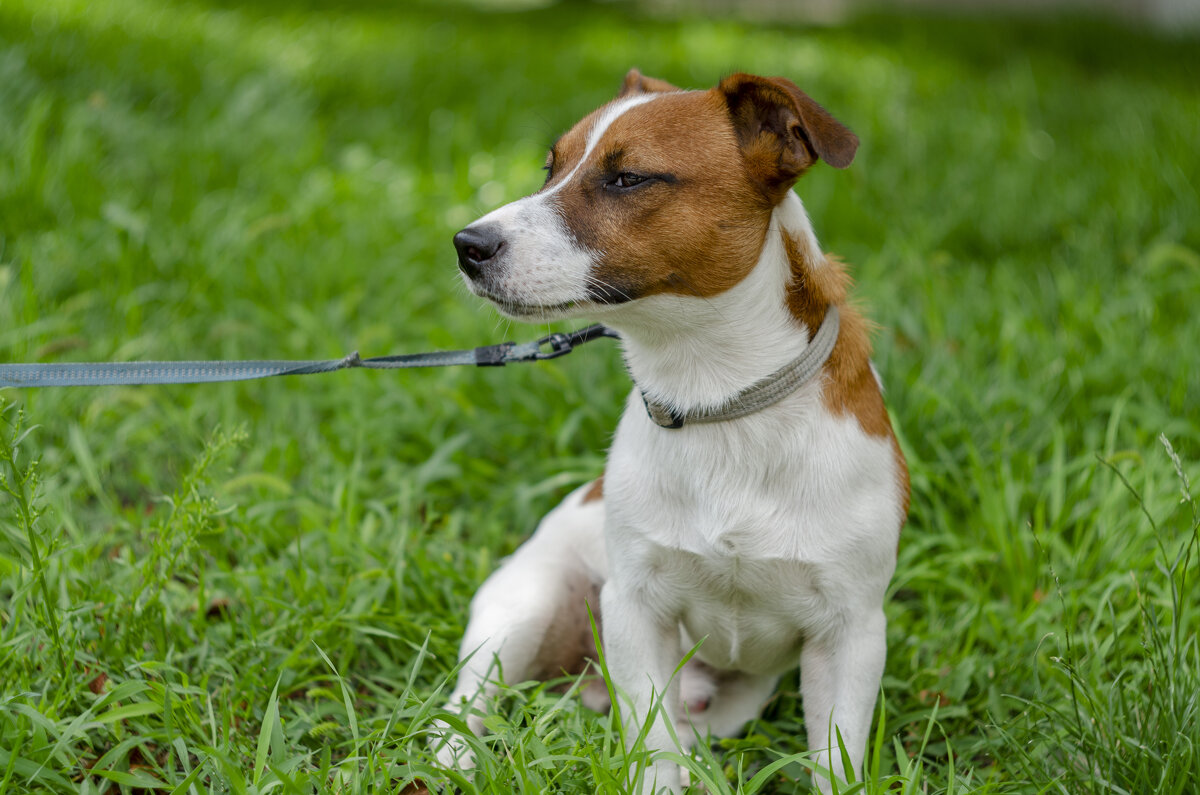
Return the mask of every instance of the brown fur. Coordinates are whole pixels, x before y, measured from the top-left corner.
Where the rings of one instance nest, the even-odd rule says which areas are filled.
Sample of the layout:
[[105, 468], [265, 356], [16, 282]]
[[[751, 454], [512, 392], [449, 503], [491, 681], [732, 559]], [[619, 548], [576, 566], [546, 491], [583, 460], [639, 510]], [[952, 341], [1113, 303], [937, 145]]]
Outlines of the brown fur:
[[[605, 254], [591, 293], [595, 301], [618, 303], [664, 292], [710, 298], [740, 282], [754, 265], [763, 243], [772, 209], [801, 174], [821, 156], [840, 168], [851, 163], [859, 139], [788, 80], [735, 74], [708, 92], [679, 92], [631, 109], [614, 121], [577, 176], [557, 199], [559, 211], [579, 243]], [[588, 135], [603, 107], [585, 117], [555, 143], [548, 158], [548, 189], [574, 169], [585, 151]], [[649, 92], [676, 92], [674, 85], [629, 71], [618, 98]], [[622, 173], [650, 176], [652, 181], [633, 191], [621, 191], [612, 184]], [[713, 168], [715, 162], [742, 167]]]
[[771, 78], [739, 73], [724, 79], [716, 90], [724, 95], [741, 146], [747, 170], [773, 204], [777, 203], [800, 175], [820, 157], [836, 167], [845, 169], [852, 161], [859, 142], [855, 135], [800, 89], [784, 78]]
[[798, 243], [785, 233], [784, 244], [792, 268], [792, 278], [787, 297], [790, 312], [812, 332], [818, 328], [829, 306], [834, 304], [839, 308], [840, 322], [839, 336], [824, 370], [826, 378], [821, 397], [827, 408], [835, 414], [853, 415], [867, 435], [890, 438], [901, 479], [904, 514], [908, 513], [910, 485], [906, 462], [896, 439], [879, 386], [870, 368], [872, 325], [847, 298], [852, 281], [840, 260], [827, 254], [819, 265], [809, 262]]
[[663, 80], [645, 76], [637, 69], [632, 68], [626, 75], [618, 95], [619, 98], [635, 94], [679, 91], [677, 87]]
[[604, 477], [603, 474], [595, 480], [584, 495], [582, 502], [584, 504], [603, 499], [603, 493]]
[[586, 670], [588, 663], [598, 658], [594, 637], [588, 613], [589, 606], [598, 628], [600, 627], [600, 585], [580, 579], [568, 584], [568, 597], [559, 602], [558, 611], [548, 626], [534, 659], [531, 678], [543, 680], [566, 676], [577, 676]]
[[[738, 284], [755, 265], [763, 246], [773, 209], [803, 172], [820, 157], [840, 168], [850, 165], [859, 142], [855, 135], [797, 87], [785, 79], [734, 74], [708, 92], [679, 92], [630, 109], [614, 121], [575, 178], [557, 197], [557, 207], [574, 237], [583, 245], [604, 253], [592, 286], [594, 300], [616, 303], [662, 293], [712, 297]], [[891, 439], [902, 476], [907, 511], [908, 474], [877, 383], [870, 368], [870, 325], [846, 299], [851, 280], [837, 259], [826, 257], [822, 263], [807, 262], [798, 243], [784, 236], [794, 278], [786, 299], [791, 313], [811, 330], [818, 328], [830, 304], [840, 307], [840, 335], [826, 368], [825, 404], [833, 413], [853, 415], [867, 434]], [[604, 107], [584, 118], [556, 142], [548, 161], [551, 168], [547, 188], [573, 170], [585, 151], [588, 134]], [[645, 92], [673, 92], [676, 87], [630, 70], [618, 98]], [[655, 177], [652, 182], [632, 191], [615, 190], [611, 182], [626, 172]], [[584, 500], [599, 499], [604, 489], [598, 480]]]
[[[596, 274], [597, 299], [615, 303], [661, 293], [672, 293], [708, 297], [724, 291], [741, 281], [756, 264], [772, 209], [743, 168], [713, 169], [711, 163], [739, 163], [739, 150], [722, 97], [713, 92], [689, 92], [664, 96], [653, 103], [632, 108], [612, 124], [579, 173], [557, 198], [558, 208], [574, 236], [584, 246], [606, 253]], [[595, 120], [589, 116], [556, 143], [554, 177], [572, 170], [585, 148], [587, 131]], [[609, 184], [625, 171], [660, 177], [636, 190], [621, 192]], [[689, 125], [679, 125], [679, 118], [689, 118]]]

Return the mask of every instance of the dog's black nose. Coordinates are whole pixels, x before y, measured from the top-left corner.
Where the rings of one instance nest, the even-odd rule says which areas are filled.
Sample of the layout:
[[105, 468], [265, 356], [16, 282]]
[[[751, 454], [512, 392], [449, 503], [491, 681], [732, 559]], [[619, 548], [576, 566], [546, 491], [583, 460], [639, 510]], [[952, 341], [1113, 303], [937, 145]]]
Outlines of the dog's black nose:
[[496, 227], [489, 225], [479, 227], [467, 227], [456, 234], [453, 239], [454, 245], [458, 253], [459, 268], [470, 278], [477, 278], [484, 267], [500, 252], [504, 244], [503, 238]]

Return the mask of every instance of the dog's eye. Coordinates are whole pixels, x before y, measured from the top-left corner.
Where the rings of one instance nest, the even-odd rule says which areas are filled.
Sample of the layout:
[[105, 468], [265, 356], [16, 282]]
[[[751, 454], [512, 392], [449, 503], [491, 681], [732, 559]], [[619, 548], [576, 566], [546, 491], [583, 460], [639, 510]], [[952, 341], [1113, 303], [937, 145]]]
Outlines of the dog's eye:
[[610, 183], [613, 187], [622, 188], [629, 188], [645, 182], [648, 177], [630, 172], [622, 172]]

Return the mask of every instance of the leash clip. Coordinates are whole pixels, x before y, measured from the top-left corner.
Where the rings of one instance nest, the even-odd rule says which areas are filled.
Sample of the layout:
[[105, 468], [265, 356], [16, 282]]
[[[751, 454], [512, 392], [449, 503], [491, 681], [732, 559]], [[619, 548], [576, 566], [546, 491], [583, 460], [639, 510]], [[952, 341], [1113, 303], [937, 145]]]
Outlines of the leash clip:
[[[570, 353], [573, 349], [574, 345], [570, 337], [563, 333], [553, 333], [538, 340], [538, 351], [533, 358], [539, 361], [553, 359]], [[545, 351], [540, 349], [548, 345], [551, 350]]]

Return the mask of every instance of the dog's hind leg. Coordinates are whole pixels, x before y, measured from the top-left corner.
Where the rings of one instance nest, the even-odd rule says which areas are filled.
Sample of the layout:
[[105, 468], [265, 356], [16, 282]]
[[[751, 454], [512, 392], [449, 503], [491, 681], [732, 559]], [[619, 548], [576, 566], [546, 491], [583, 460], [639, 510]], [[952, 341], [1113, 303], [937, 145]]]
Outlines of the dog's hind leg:
[[[599, 590], [607, 571], [603, 537], [604, 509], [595, 483], [576, 490], [542, 520], [534, 534], [485, 581], [472, 600], [468, 625], [460, 649], [461, 666], [455, 690], [450, 695], [447, 711], [464, 712], [467, 725], [476, 736], [483, 734], [483, 718], [499, 689], [499, 680], [512, 683], [580, 673], [595, 653], [588, 613], [589, 604], [599, 620]], [[438, 727], [438, 757], [444, 766], [473, 767], [473, 758], [463, 738], [453, 735], [444, 723]]]

